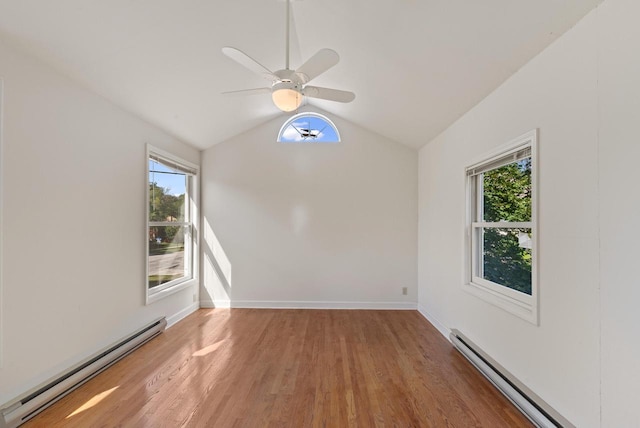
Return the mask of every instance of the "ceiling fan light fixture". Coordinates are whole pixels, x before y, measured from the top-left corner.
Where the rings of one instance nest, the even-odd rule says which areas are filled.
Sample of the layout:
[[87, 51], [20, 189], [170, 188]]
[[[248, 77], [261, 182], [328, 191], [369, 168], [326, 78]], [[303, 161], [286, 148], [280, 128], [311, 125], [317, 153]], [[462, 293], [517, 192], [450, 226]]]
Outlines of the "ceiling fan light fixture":
[[301, 105], [303, 96], [295, 83], [286, 81], [282, 82], [279, 82], [273, 85], [272, 90], [272, 99], [277, 108], [285, 112], [290, 112], [296, 110]]

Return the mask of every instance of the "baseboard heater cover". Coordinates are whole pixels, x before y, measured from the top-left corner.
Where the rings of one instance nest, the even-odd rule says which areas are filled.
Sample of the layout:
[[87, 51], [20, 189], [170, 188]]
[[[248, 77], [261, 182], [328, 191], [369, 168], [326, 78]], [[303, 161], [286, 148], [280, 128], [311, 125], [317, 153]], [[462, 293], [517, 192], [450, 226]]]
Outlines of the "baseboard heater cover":
[[468, 360], [508, 399], [537, 427], [544, 428], [560, 427], [565, 428], [576, 428], [574, 426], [501, 366], [479, 348], [456, 329], [451, 329], [450, 340], [459, 352]]
[[166, 327], [166, 320], [163, 316], [133, 333], [100, 351], [57, 376], [51, 379], [4, 406], [0, 411], [0, 428], [16, 428], [71, 392], [115, 363], [164, 331]]

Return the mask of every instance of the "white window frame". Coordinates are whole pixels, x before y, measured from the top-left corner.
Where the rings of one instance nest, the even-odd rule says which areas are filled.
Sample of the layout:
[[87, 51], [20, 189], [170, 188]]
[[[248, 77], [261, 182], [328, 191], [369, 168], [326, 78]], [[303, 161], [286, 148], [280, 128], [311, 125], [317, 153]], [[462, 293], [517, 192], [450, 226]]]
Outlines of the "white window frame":
[[[466, 277], [463, 286], [464, 290], [488, 302], [536, 325], [539, 320], [538, 301], [539, 297], [538, 286], [537, 201], [538, 196], [537, 185], [537, 154], [538, 130], [532, 130], [487, 154], [466, 168], [465, 173], [467, 180], [466, 204], [467, 208], [466, 237], [467, 258], [466, 265]], [[487, 166], [506, 156], [517, 153], [529, 147], [531, 154], [531, 184], [532, 188], [531, 201], [532, 212], [530, 222], [482, 222], [482, 183], [473, 172]], [[481, 249], [477, 238], [482, 228], [531, 228], [532, 252], [532, 286], [531, 295], [515, 290], [488, 280], [477, 275]]]
[[[277, 138], [277, 142], [286, 144], [305, 143], [332, 144], [341, 143], [341, 137], [338, 129], [334, 123], [330, 119], [324, 115], [318, 113], [312, 112], [303, 112], [295, 115], [288, 119], [281, 127]], [[312, 139], [300, 141], [299, 142], [285, 141], [283, 139], [283, 133], [289, 126], [302, 117], [314, 117], [322, 120], [326, 122], [328, 126], [332, 127], [337, 137], [337, 141], [329, 141], [317, 142]]]
[[[180, 291], [190, 287], [198, 287], [198, 264], [199, 244], [198, 223], [199, 216], [198, 209], [198, 194], [199, 166], [176, 156], [168, 152], [147, 144], [145, 169], [146, 173], [145, 200], [146, 225], [145, 234], [145, 276], [144, 280], [146, 301], [147, 305]], [[185, 222], [165, 222], [149, 221], [149, 161], [152, 157], [161, 161], [178, 166], [181, 170], [190, 171], [187, 178], [185, 209]], [[149, 229], [153, 226], [187, 226], [187, 238], [185, 238], [185, 252], [188, 256], [186, 262], [190, 269], [190, 275], [170, 281], [150, 289], [148, 285], [149, 271]]]

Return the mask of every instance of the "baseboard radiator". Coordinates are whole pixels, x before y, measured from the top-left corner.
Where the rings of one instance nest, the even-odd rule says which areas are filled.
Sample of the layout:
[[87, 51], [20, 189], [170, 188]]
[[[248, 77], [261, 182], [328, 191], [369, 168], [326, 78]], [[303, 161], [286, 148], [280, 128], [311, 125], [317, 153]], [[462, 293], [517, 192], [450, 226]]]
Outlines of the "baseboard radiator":
[[162, 317], [102, 350], [57, 376], [49, 380], [15, 400], [9, 403], [0, 410], [0, 428], [15, 428], [32, 418], [54, 403], [106, 369], [142, 345], [163, 332], [166, 326], [166, 319]]
[[453, 329], [450, 334], [450, 340], [456, 348], [467, 359], [537, 427], [544, 428], [558, 427], [565, 428], [575, 428], [574, 426], [501, 366], [457, 330]]

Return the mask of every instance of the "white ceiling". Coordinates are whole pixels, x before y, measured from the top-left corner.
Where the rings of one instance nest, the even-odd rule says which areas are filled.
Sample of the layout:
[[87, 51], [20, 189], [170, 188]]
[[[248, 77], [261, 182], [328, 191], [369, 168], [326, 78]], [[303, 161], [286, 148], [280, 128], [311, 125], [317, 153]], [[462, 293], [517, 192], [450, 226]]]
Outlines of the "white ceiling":
[[[196, 147], [207, 148], [279, 115], [267, 94], [243, 98], [222, 96], [223, 91], [265, 86], [265, 81], [228, 59], [220, 51], [224, 45], [241, 49], [272, 70], [284, 68], [284, 6], [283, 0], [57, 0], [0, 0], [0, 33], [73, 78], [126, 109]], [[313, 81], [314, 85], [354, 91], [357, 99], [348, 105], [315, 100], [310, 103], [410, 147], [421, 147], [478, 102], [603, 0], [305, 0], [292, 2], [294, 24], [291, 68], [296, 67], [322, 47], [332, 48], [342, 56], [339, 64]]]

